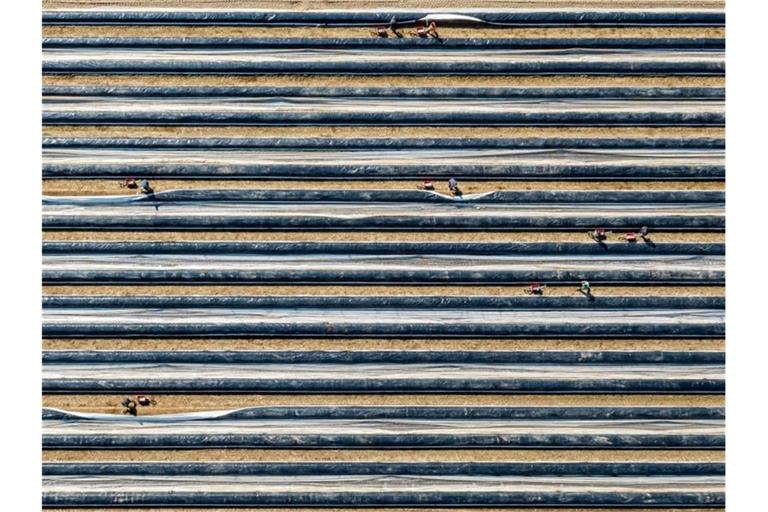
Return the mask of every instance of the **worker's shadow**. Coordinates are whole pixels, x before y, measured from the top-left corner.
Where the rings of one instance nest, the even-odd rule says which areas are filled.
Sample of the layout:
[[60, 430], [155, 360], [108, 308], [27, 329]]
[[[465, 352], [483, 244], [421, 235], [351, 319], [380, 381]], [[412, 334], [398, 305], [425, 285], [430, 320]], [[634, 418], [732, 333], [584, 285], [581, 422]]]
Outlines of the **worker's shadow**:
[[587, 291], [579, 290], [580, 293], [586, 297], [589, 302], [594, 302], [596, 299], [594, 295], [593, 295], [591, 291]]
[[653, 248], [657, 247], [656, 246], [655, 242], [649, 237], [645, 236], [647, 237], [642, 237], [643, 240], [645, 244]]

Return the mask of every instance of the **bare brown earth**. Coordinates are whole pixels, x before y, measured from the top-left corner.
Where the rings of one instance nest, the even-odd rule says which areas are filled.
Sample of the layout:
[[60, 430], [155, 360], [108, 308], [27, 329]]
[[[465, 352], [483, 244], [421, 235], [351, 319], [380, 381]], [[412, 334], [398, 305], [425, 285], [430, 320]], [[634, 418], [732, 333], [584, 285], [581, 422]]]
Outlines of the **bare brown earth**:
[[197, 137], [249, 137], [260, 138], [275, 137], [298, 138], [302, 137], [371, 138], [434, 138], [445, 137], [468, 138], [553, 138], [557, 137], [570, 138], [724, 138], [725, 133], [723, 128], [689, 128], [681, 127], [663, 128], [620, 127], [606, 128], [567, 127], [562, 128], [542, 127], [433, 127], [427, 129], [420, 127], [309, 127], [301, 126], [279, 127], [194, 127], [97, 126], [44, 126], [42, 136], [49, 137], [168, 137], [172, 138]]
[[43, 77], [43, 85], [95, 85], [126, 86], [130, 85], [199, 86], [279, 86], [334, 87], [346, 86], [363, 87], [444, 87], [450, 86], [509, 87], [666, 87], [724, 87], [725, 79], [721, 76], [591, 76], [587, 75], [549, 76], [389, 76], [309, 75], [254, 75], [250, 76], [230, 75], [88, 75], [52, 75]]
[[[202, 26], [198, 27], [180, 26], [48, 26], [43, 28], [43, 37], [217, 37], [288, 38], [375, 38], [370, 27], [302, 27], [291, 29], [280, 27], [242, 27]], [[542, 38], [637, 38], [670, 37], [725, 38], [725, 29], [721, 27], [566, 27], [550, 28], [504, 28], [472, 27], [466, 28], [449, 26], [439, 28], [440, 37], [445, 39], [468, 38], [513, 39]], [[418, 37], [410, 27], [405, 27], [397, 31], [405, 38]]]
[[[166, 395], [152, 395], [157, 405], [140, 408], [140, 415], [149, 415], [212, 410], [228, 410], [246, 407], [359, 406], [421, 406], [444, 407], [455, 406], [502, 407], [528, 406], [541, 407], [583, 407], [608, 405], [617, 407], [704, 406], [720, 407], [724, 405], [723, 395], [494, 395], [453, 395], [449, 394], [409, 395], [262, 395], [255, 394], [235, 395], [208, 394], [202, 395], [186, 395], [182, 394]], [[43, 406], [81, 412], [94, 412], [120, 414], [122, 395], [45, 395], [43, 399]]]
[[641, 0], [632, 2], [625, 0], [270, 0], [74, 0], [42, 0], [43, 9], [112, 9], [143, 8], [230, 9], [305, 10], [340, 9], [386, 9], [475, 8], [497, 8], [501, 9], [520, 8], [611, 8], [618, 9], [629, 8], [633, 9], [646, 8], [693, 8], [724, 9], [723, 0]]
[[[155, 295], [220, 295], [271, 296], [275, 295], [308, 296], [326, 295], [361, 296], [379, 295], [388, 296], [518, 296], [523, 294], [523, 285], [494, 286], [471, 285], [467, 286], [447, 285], [443, 286], [423, 285], [407, 285], [401, 286], [389, 284], [375, 285], [240, 285], [227, 284], [223, 285], [149, 285], [145, 286], [129, 285], [108, 286], [110, 285], [43, 286], [44, 295], [89, 295], [112, 296]], [[594, 293], [601, 296], [724, 296], [726, 288], [719, 286], [651, 286], [647, 285], [627, 286], [606, 286], [595, 286]], [[579, 296], [576, 286], [565, 286], [554, 285], [546, 287], [545, 296]]]
[[[587, 192], [597, 190], [615, 191], [630, 190], [657, 190], [664, 191], [687, 190], [724, 190], [724, 182], [714, 181], [709, 182], [673, 181], [644, 182], [640, 181], [607, 182], [527, 181], [468, 181], [460, 181], [463, 192], [469, 194], [504, 191], [566, 190]], [[216, 189], [305, 190], [308, 186], [307, 180], [209, 180], [187, 179], [152, 179], [152, 186], [156, 192], [178, 189], [212, 190]], [[120, 187], [121, 180], [86, 179], [49, 179], [43, 181], [43, 195], [125, 195], [127, 190]], [[421, 181], [379, 180], [332, 180], [324, 181], [312, 180], [311, 187], [317, 190], [414, 190]], [[446, 181], [437, 182], [435, 188], [438, 193], [450, 194]]]
[[[384, 232], [358, 231], [285, 232], [275, 231], [254, 232], [226, 231], [198, 232], [146, 232], [110, 231], [47, 231], [42, 234], [45, 241], [228, 241], [252, 242], [267, 241], [364, 242], [524, 242], [590, 242], [587, 232], [496, 232], [492, 231], [444, 232]], [[725, 243], [725, 233], [666, 232], [651, 234], [654, 242], [682, 242]], [[618, 240], [619, 234], [609, 235], [608, 244], [617, 243], [626, 243]]]
[[430, 339], [347, 338], [343, 339], [326, 338], [226, 339], [151, 339], [43, 339], [43, 349], [48, 350], [201, 350], [327, 351], [367, 351], [374, 350], [421, 351], [426, 350], [449, 351], [455, 350], [470, 351], [474, 350], [497, 351], [533, 350], [548, 351], [608, 351], [612, 350], [627, 351], [709, 351], [723, 352], [725, 342], [720, 339], [653, 339], [641, 340], [619, 339], [615, 340], [577, 339]]
[[528, 450], [501, 449], [489, 450], [343, 450], [310, 449], [306, 450], [252, 450], [246, 449], [214, 450], [202, 449], [198, 450], [101, 450], [81, 451], [47, 450], [43, 452], [43, 461], [158, 461], [212, 461], [295, 462], [349, 461], [354, 462], [453, 462], [532, 461], [547, 462], [551, 461], [630, 462], [674, 461], [679, 462], [724, 462], [724, 451], [716, 450]]

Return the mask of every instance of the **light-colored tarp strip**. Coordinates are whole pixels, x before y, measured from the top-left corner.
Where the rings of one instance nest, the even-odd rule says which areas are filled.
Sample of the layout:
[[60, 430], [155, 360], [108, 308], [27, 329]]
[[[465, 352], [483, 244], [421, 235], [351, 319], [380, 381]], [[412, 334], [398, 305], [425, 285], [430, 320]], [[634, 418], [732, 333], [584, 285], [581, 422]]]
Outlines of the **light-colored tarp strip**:
[[540, 217], [544, 218], [593, 216], [606, 219], [615, 218], [624, 218], [630, 215], [641, 215], [649, 218], [670, 216], [687, 217], [710, 216], [722, 218], [725, 214], [724, 205], [715, 203], [685, 203], [671, 204], [665, 203], [597, 204], [583, 203], [561, 204], [469, 204], [463, 205], [419, 203], [359, 203], [351, 201], [346, 203], [313, 202], [309, 203], [260, 203], [211, 201], [199, 202], [171, 202], [133, 201], [142, 197], [128, 196], [124, 205], [114, 205], [114, 199], [104, 199], [106, 205], [92, 204], [47, 204], [43, 206], [43, 215], [49, 217], [119, 217], [123, 216], [160, 218], [165, 217], [243, 217], [266, 217], [287, 218], [299, 216], [305, 217], [362, 219], [374, 217], [403, 217], [422, 218], [426, 217], [467, 218], [502, 217]]
[[517, 167], [528, 166], [641, 166], [725, 166], [725, 155], [723, 150], [586, 150], [564, 149], [539, 150], [501, 149], [408, 149], [337, 151], [333, 150], [266, 150], [166, 149], [126, 149], [92, 148], [86, 149], [50, 148], [43, 150], [43, 165], [144, 165], [148, 166], [175, 165], [219, 165], [223, 166], [240, 165], [327, 165], [331, 166], [352, 165], [406, 166], [421, 169], [426, 165], [504, 165]]
[[317, 48], [289, 49], [185, 48], [46, 48], [43, 52], [43, 64], [77, 64], [83, 62], [136, 62], [140, 63], [205, 62], [225, 64], [246, 63], [275, 63], [296, 64], [304, 62], [343, 63], [450, 63], [454, 64], [475, 62], [480, 59], [487, 63], [539, 62], [545, 64], [562, 62], [593, 63], [707, 63], [723, 63], [725, 55], [724, 51], [702, 48], [695, 51], [686, 49], [661, 50], [657, 49], [603, 49], [599, 50], [574, 48], [562, 49], [463, 49], [450, 50], [440, 48], [418, 49], [364, 48], [342, 48], [327, 49]]
[[307, 380], [322, 379], [346, 379], [365, 380], [388, 379], [455, 379], [459, 380], [524, 379], [613, 379], [656, 380], [661, 379], [724, 380], [724, 365], [534, 365], [446, 364], [437, 365], [421, 364], [354, 364], [350, 365], [330, 364], [191, 364], [159, 362], [155, 364], [122, 363], [118, 364], [52, 364], [43, 366], [43, 379], [185, 379], [193, 381], [197, 378], [214, 379], [253, 379], [258, 380], [281, 379]]
[[92, 112], [115, 113], [198, 113], [279, 114], [308, 113], [319, 114], [328, 113], [431, 114], [436, 113], [475, 114], [568, 114], [674, 113], [687, 114], [724, 114], [724, 105], [723, 101], [626, 99], [620, 100], [598, 99], [560, 99], [556, 100], [486, 99], [377, 98], [219, 98], [215, 103], [206, 98], [148, 98], [98, 97], [50, 97], [43, 98], [43, 113], [87, 113]]
[[425, 23], [431, 21], [467, 24], [485, 24], [495, 26], [524, 26], [529, 25], [550, 26], [571, 25], [646, 26], [722, 26], [725, 22], [725, 14], [722, 9], [585, 9], [581, 8], [537, 9], [458, 9], [436, 8], [428, 10], [379, 9], [371, 10], [351, 10], [329, 9], [296, 11], [278, 9], [266, 11], [261, 10], [229, 9], [223, 10], [151, 9], [129, 10], [95, 8], [83, 10], [43, 10], [43, 24], [176, 25], [253, 25], [286, 26], [318, 25], [329, 26], [367, 26], [389, 23], [393, 16], [399, 26], [411, 26], [417, 22]]
[[138, 493], [150, 491], [173, 493], [177, 492], [278, 493], [298, 494], [339, 492], [352, 494], [359, 493], [462, 493], [493, 492], [624, 493], [720, 493], [725, 491], [725, 479], [721, 476], [638, 476], [586, 477], [560, 476], [556, 477], [463, 475], [439, 476], [415, 475], [297, 475], [293, 476], [235, 475], [220, 476], [200, 475], [181, 476], [139, 475], [48, 475], [43, 478], [43, 491], [47, 493], [88, 493], [101, 492]]
[[573, 324], [664, 325], [722, 325], [724, 318], [724, 310], [708, 309], [645, 310], [641, 309], [549, 310], [532, 309], [526, 310], [430, 309], [357, 309], [293, 308], [228, 309], [220, 308], [147, 309], [133, 308], [120, 309], [106, 308], [48, 308], [43, 311], [43, 322], [48, 325], [107, 325], [111, 324], [144, 326], [157, 325], [183, 325], [198, 324], [217, 325], [246, 324], [254, 326], [276, 324], [304, 324], [403, 325], [410, 324], [433, 325], [569, 325]]
[[211, 436], [274, 435], [314, 436], [323, 435], [345, 436], [414, 435], [466, 435], [481, 436], [528, 435], [566, 436], [570, 435], [601, 436], [723, 436], [725, 431], [725, 420], [499, 420], [444, 420], [376, 419], [365, 420], [343, 419], [232, 420], [224, 419], [176, 419], [169, 417], [165, 421], [149, 417], [136, 417], [114, 416], [109, 418], [73, 420], [47, 420], [43, 422], [43, 435], [48, 437], [63, 436]]
[[546, 272], [643, 271], [678, 272], [707, 270], [725, 272], [725, 256], [654, 255], [642, 256], [625, 255], [620, 257], [614, 256], [584, 255], [553, 256], [455, 255], [368, 255], [308, 254], [294, 253], [282, 255], [256, 254], [241, 255], [143, 254], [75, 254], [47, 255], [43, 257], [43, 271], [129, 271], [133, 272], [148, 271], [186, 272], [290, 271], [325, 272], [335, 271], [384, 272], [414, 272], [432, 270], [444, 271], [503, 272], [525, 271], [530, 272]]

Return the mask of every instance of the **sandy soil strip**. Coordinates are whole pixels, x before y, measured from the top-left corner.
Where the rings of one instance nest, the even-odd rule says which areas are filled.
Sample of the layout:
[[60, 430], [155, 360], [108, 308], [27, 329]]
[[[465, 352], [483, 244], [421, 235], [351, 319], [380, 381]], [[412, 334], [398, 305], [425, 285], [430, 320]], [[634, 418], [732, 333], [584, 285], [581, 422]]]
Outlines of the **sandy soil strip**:
[[154, 461], [159, 462], [179, 461], [196, 462], [224, 461], [249, 462], [504, 462], [527, 461], [556, 462], [724, 462], [726, 452], [719, 450], [520, 450], [509, 449], [487, 450], [336, 450], [278, 450], [240, 449], [222, 450], [202, 449], [198, 450], [97, 450], [85, 451], [49, 450], [43, 451], [43, 461], [85, 461], [136, 462]]
[[[384, 284], [380, 285], [236, 285], [230, 284], [212, 285], [134, 285], [52, 285], [43, 287], [43, 295], [98, 295], [121, 296], [148, 295], [222, 295], [265, 296], [278, 295], [301, 296], [311, 295], [346, 296], [369, 296], [373, 295], [392, 296], [519, 296], [523, 294], [524, 285], [497, 286], [459, 285], [431, 286], [401, 285]], [[606, 286], [595, 286], [594, 293], [598, 296], [725, 296], [725, 286]], [[550, 285], [545, 291], [545, 296], [578, 296], [577, 286], [564, 286]]]
[[[163, 26], [78, 26], [43, 26], [43, 37], [225, 37], [282, 38], [375, 38], [370, 27], [303, 27], [286, 30], [282, 27], [243, 27], [209, 26], [205, 27]], [[445, 39], [471, 38], [508, 39], [549, 38], [725, 38], [725, 31], [724, 27], [578, 27], [532, 28], [439, 27], [439, 35]], [[405, 27], [399, 30], [404, 38], [416, 37], [413, 28]]]
[[[467, 242], [590, 242], [586, 232], [496, 232], [492, 231], [462, 232], [372, 232], [368, 231], [352, 232], [337, 231], [317, 232], [230, 232], [224, 231], [202, 232], [168, 232], [88, 231], [66, 232], [49, 231], [43, 233], [43, 240], [48, 241], [215, 241], [263, 242], [272, 241], [361, 242]], [[670, 233], [653, 233], [652, 237], [655, 242], [682, 242], [725, 243], [725, 233]], [[622, 243], [610, 239], [608, 243]]]
[[[412, 190], [421, 182], [417, 180], [409, 181], [394, 181], [374, 180], [348, 181], [334, 180], [324, 181], [312, 180], [310, 184], [303, 178], [299, 180], [242, 180], [152, 179], [152, 185], [156, 192], [178, 189], [242, 189], [279, 190], [294, 189], [303, 190], [309, 187], [321, 190]], [[468, 194], [502, 191], [571, 190], [582, 191], [605, 190], [660, 190], [664, 191], [687, 190], [725, 190], [725, 183], [717, 181], [700, 182], [696, 181], [667, 181], [649, 182], [644, 181], [590, 182], [547, 181], [542, 182], [524, 181], [460, 181], [462, 191]], [[43, 195], [121, 195], [127, 192], [119, 186], [121, 180], [89, 179], [49, 179], [43, 181]], [[438, 193], [450, 194], [446, 181], [437, 182], [435, 188]]]
[[629, 339], [607, 340], [535, 339], [364, 339], [353, 338], [340, 340], [336, 339], [289, 338], [265, 339], [252, 338], [248, 339], [45, 339], [42, 343], [43, 350], [137, 350], [141, 351], [184, 350], [190, 351], [201, 350], [302, 351], [373, 351], [377, 350], [418, 351], [439, 351], [466, 350], [497, 351], [613, 351], [712, 351], [721, 352], [726, 349], [723, 339], [659, 339], [637, 340]]
[[309, 127], [302, 126], [282, 127], [154, 127], [132, 126], [44, 126], [43, 137], [167, 137], [171, 138], [200, 137], [247, 137], [262, 138], [275, 137], [298, 138], [302, 137], [367, 138], [435, 138], [444, 137], [477, 138], [491, 137], [506, 138], [682, 138], [724, 138], [724, 128], [632, 127], [598, 128], [574, 127], [555, 128], [551, 127], [434, 127], [427, 129], [420, 127]]
[[[513, 407], [520, 406], [582, 407], [597, 406], [659, 406], [682, 407], [707, 406], [719, 407], [724, 405], [724, 397], [720, 395], [449, 395], [436, 394], [428, 395], [262, 395], [257, 394], [227, 395], [204, 394], [200, 395], [153, 395], [157, 405], [140, 409], [141, 415], [212, 410], [227, 410], [245, 407], [270, 406], [424, 406], [438, 407], [463, 406]], [[43, 395], [43, 406], [83, 412], [99, 412], [120, 414], [122, 395], [75, 395]]]
[[512, 87], [575, 87], [579, 86], [606, 87], [724, 87], [725, 79], [720, 76], [526, 76], [455, 76], [439, 77], [417, 76], [365, 76], [309, 75], [258, 75], [248, 76], [226, 75], [140, 75], [63, 75], [47, 76], [43, 78], [43, 85], [101, 85], [118, 86], [122, 85], [191, 86], [290, 86], [315, 87], [447, 87], [451, 86]]
[[386, 9], [473, 8], [545, 8], [549, 7], [588, 8], [695, 8], [724, 9], [723, 0], [640, 0], [632, 2], [624, 0], [434, 0], [251, 0], [42, 0], [43, 9], [87, 8], [167, 8], [212, 9], [218, 8], [308, 10], [337, 9]]

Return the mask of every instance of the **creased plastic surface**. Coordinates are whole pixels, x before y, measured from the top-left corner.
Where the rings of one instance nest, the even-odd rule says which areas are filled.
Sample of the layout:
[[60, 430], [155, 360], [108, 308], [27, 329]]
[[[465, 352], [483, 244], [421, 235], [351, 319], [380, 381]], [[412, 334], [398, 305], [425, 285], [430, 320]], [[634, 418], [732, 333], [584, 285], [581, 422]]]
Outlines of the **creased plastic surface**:
[[[655, 101], [651, 100], [584, 99], [536, 100], [507, 99], [369, 98], [220, 98], [214, 104], [204, 98], [191, 98], [63, 97], [48, 97], [43, 99], [43, 122], [47, 124], [163, 124], [228, 125], [289, 125], [293, 124], [326, 125], [412, 125], [416, 123], [427, 123], [435, 126], [444, 125], [559, 125], [678, 125], [682, 126], [723, 125], [725, 121], [724, 106], [720, 101], [686, 100]], [[372, 64], [372, 69], [380, 70], [379, 64]], [[102, 72], [103, 68], [90, 68]], [[65, 68], [70, 73], [77, 70]]]

